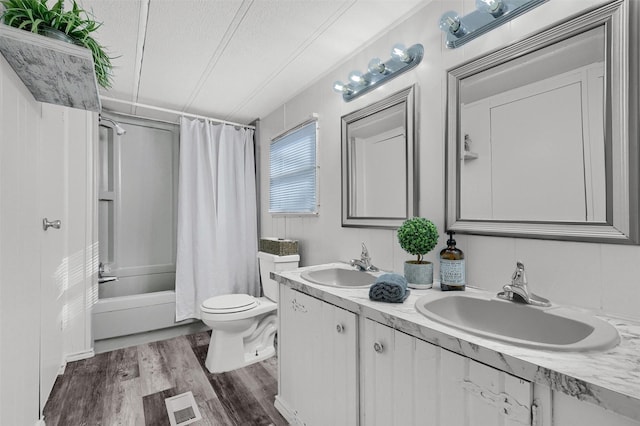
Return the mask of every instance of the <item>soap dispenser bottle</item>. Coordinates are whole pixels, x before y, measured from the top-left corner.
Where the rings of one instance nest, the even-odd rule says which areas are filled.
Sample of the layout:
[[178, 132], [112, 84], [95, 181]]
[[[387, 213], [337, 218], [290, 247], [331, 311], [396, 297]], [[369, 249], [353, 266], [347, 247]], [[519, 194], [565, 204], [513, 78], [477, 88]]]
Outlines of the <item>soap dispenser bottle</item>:
[[449, 237], [447, 243], [447, 247], [440, 251], [440, 286], [442, 291], [460, 291], [465, 290], [465, 266], [464, 253], [456, 247], [456, 242], [453, 237], [454, 231], [448, 231]]

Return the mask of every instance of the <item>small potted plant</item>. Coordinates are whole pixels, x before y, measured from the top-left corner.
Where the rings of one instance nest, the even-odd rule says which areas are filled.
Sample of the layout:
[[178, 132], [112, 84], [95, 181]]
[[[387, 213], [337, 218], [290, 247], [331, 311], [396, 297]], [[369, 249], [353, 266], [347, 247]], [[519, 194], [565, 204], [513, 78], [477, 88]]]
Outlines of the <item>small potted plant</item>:
[[111, 59], [106, 53], [104, 48], [90, 35], [102, 25], [92, 19], [87, 12], [80, 8], [74, 0], [71, 10], [65, 11], [63, 7], [64, 0], [57, 0], [50, 9], [47, 5], [47, 0], [0, 0], [0, 4], [4, 7], [0, 19], [7, 25], [42, 35], [66, 41], [88, 49], [92, 52], [96, 77], [98, 84], [105, 88], [111, 87], [112, 75], [112, 68]]
[[424, 256], [436, 246], [439, 236], [437, 228], [434, 223], [425, 218], [419, 217], [414, 217], [403, 222], [397, 232], [400, 245], [404, 250], [410, 254], [417, 256], [417, 260], [406, 261], [404, 265], [404, 274], [411, 288], [431, 288], [433, 284], [433, 263], [424, 260]]

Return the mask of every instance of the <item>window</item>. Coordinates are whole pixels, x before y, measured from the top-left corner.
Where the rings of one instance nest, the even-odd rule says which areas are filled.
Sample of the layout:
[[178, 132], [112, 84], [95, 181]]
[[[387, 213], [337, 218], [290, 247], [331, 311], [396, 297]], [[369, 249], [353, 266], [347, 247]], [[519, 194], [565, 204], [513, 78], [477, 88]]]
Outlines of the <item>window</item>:
[[317, 120], [313, 119], [274, 138], [271, 143], [270, 150], [270, 204], [269, 209], [270, 213], [284, 213], [313, 214], [317, 213], [316, 143], [317, 137]]

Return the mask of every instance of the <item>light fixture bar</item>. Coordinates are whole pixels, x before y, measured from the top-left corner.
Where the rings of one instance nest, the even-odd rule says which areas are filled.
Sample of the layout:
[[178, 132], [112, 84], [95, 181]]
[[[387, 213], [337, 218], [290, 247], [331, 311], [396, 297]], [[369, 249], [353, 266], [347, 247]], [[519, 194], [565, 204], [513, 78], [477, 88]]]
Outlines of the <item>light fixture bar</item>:
[[363, 74], [357, 71], [352, 72], [349, 76], [348, 83], [343, 83], [337, 80], [333, 85], [334, 91], [341, 93], [344, 101], [348, 102], [368, 92], [407, 71], [417, 66], [421, 61], [424, 55], [424, 47], [420, 44], [416, 44], [406, 48], [400, 45], [396, 45], [392, 50], [392, 56], [385, 63], [376, 58], [372, 59], [369, 63], [368, 71]]
[[[441, 23], [441, 27], [446, 34], [446, 46], [449, 48], [456, 48], [492, 30], [540, 5], [549, 0], [496, 0], [495, 3], [501, 3], [501, 8], [498, 12], [493, 14], [486, 9], [478, 9], [462, 17], [458, 18], [460, 29], [453, 25], [448, 26]], [[442, 16], [446, 23], [453, 23], [453, 18], [446, 14]]]

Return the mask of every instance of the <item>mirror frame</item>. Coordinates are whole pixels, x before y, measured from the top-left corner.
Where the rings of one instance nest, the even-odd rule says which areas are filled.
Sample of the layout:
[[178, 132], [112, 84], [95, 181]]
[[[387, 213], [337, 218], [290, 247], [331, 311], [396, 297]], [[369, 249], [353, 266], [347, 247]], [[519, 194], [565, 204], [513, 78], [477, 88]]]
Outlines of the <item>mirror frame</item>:
[[[342, 202], [342, 227], [354, 227], [377, 228], [396, 229], [407, 219], [417, 215], [418, 183], [417, 167], [415, 163], [417, 156], [416, 111], [415, 104], [415, 84], [405, 89], [391, 95], [384, 99], [341, 117], [341, 146], [342, 152], [341, 156]], [[406, 171], [406, 200], [405, 217], [401, 218], [349, 216], [349, 207], [350, 187], [349, 182], [350, 175], [348, 166], [350, 162], [348, 146], [348, 129], [350, 124], [363, 118], [370, 116], [388, 108], [403, 103], [405, 104], [406, 157], [405, 161]]]
[[[639, 159], [638, 124], [635, 118], [638, 112], [638, 52], [638, 30], [628, 23], [631, 16], [637, 16], [637, 7], [634, 1], [616, 0], [545, 29], [525, 39], [449, 70], [447, 75], [446, 172], [446, 228], [456, 232], [468, 234], [627, 244], [639, 244]], [[462, 79], [491, 68], [601, 25], [604, 26], [606, 36], [605, 95], [605, 146], [607, 214], [605, 222], [556, 222], [489, 220], [473, 220], [460, 217], [460, 175], [459, 162], [462, 146], [459, 118], [460, 110], [460, 89]]]

